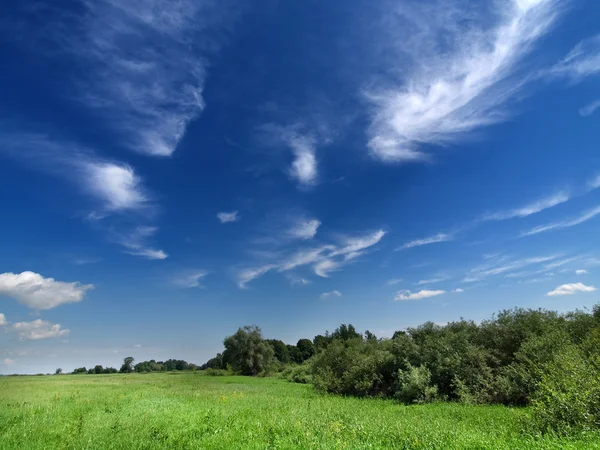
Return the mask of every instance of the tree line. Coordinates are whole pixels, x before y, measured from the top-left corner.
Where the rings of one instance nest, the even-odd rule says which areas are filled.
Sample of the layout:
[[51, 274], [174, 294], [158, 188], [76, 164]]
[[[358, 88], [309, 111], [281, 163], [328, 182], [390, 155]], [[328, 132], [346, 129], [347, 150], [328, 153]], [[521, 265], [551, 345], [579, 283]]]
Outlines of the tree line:
[[[154, 359], [149, 361], [144, 361], [134, 364], [134, 358], [130, 356], [124, 358], [123, 363], [118, 371], [116, 368], [108, 367], [104, 368], [102, 365], [97, 365], [93, 368], [87, 369], [84, 367], [74, 369], [72, 374], [100, 374], [123, 373], [140, 373], [157, 372], [198, 370], [199, 367], [195, 364], [182, 360], [170, 359], [166, 361], [155, 361]], [[61, 374], [63, 369], [57, 369], [55, 374]]]
[[246, 326], [224, 339], [225, 350], [200, 367], [216, 374], [225, 371], [251, 376], [277, 374], [294, 382], [312, 383], [316, 389], [334, 394], [370, 397], [391, 398], [407, 403], [450, 401], [474, 404], [500, 404], [514, 406], [532, 406], [530, 421], [538, 430], [565, 433], [578, 429], [600, 429], [600, 304], [589, 311], [576, 311], [563, 314], [541, 309], [521, 309], [505, 310], [480, 323], [463, 319], [443, 325], [427, 322], [417, 327], [396, 331], [392, 338], [378, 338], [371, 332], [360, 333], [351, 325], [342, 325], [333, 332], [298, 341], [296, 345], [288, 345], [279, 340], [265, 339], [257, 326]]

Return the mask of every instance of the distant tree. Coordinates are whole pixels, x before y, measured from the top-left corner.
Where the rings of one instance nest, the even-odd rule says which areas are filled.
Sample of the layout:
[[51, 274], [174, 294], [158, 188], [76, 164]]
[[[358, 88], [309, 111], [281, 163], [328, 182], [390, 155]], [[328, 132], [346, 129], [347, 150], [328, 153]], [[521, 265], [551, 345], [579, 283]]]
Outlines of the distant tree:
[[362, 338], [361, 334], [357, 332], [352, 324], [347, 325], [343, 324], [333, 332], [331, 336], [333, 340], [337, 340], [346, 341], [357, 338]]
[[100, 374], [104, 373], [104, 369], [103, 369], [102, 365], [96, 365], [94, 368], [94, 373], [96, 374]]
[[90, 374], [95, 374], [95, 370], [92, 368], [90, 368], [87, 373]]
[[123, 365], [121, 366], [120, 371], [122, 373], [131, 373], [133, 370], [132, 364], [133, 366], [134, 358], [132, 357], [125, 357], [123, 361]]
[[80, 367], [82, 368], [78, 368], [74, 369], [73, 374], [82, 374], [87, 373], [87, 371], [86, 367]]
[[275, 357], [280, 363], [286, 364], [290, 362], [290, 356], [288, 348], [284, 342], [280, 340], [271, 339], [265, 341], [273, 347]]
[[103, 369], [105, 374], [118, 373], [117, 369], [116, 368], [108, 367]]
[[326, 335], [318, 335], [314, 337], [313, 342], [316, 351], [319, 351], [324, 349], [331, 343], [332, 339], [327, 332]]
[[61, 375], [63, 372], [62, 368], [57, 368], [55, 371], [55, 375]]
[[233, 370], [244, 375], [255, 375], [266, 370], [273, 360], [274, 356], [274, 349], [263, 338], [260, 328], [256, 326], [246, 326], [240, 329], [233, 335], [225, 338], [224, 345], [226, 349], [227, 361], [232, 366]]
[[377, 341], [377, 337], [371, 332], [368, 330], [366, 330], [364, 334], [366, 340], [372, 342]]
[[315, 352], [314, 346], [313, 342], [309, 339], [301, 339], [297, 342], [296, 346], [298, 350], [297, 356], [298, 360], [295, 362], [301, 363], [305, 361], [311, 357]]

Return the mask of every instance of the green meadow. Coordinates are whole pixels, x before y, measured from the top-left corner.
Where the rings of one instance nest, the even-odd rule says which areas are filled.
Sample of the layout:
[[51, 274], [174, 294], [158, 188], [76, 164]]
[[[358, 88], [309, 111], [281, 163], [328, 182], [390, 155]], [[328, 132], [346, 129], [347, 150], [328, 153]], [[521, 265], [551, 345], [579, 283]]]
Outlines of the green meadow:
[[390, 400], [348, 398], [316, 393], [310, 385], [293, 384], [279, 379], [230, 376], [214, 377], [189, 372], [174, 373], [0, 377], [0, 449], [338, 449], [537, 449], [600, 448], [600, 434], [583, 434], [567, 438], [530, 435], [523, 431], [522, 420], [529, 410], [494, 406], [472, 406], [450, 403], [406, 406]]

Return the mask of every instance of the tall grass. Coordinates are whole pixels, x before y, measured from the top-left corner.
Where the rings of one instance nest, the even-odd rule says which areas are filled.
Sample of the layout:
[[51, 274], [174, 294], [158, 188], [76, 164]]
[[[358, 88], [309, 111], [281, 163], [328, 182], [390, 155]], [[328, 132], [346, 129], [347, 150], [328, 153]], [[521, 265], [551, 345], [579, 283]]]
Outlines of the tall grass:
[[336, 449], [531, 449], [600, 448], [600, 435], [591, 433], [568, 438], [548, 436], [539, 437], [522, 434], [520, 421], [529, 411], [498, 406], [469, 406], [449, 403], [405, 406], [389, 400], [347, 398], [317, 393], [308, 385], [294, 384], [278, 379], [224, 376], [212, 377], [189, 373], [154, 373], [146, 374], [28, 377], [0, 377], [0, 449], [9, 449]]

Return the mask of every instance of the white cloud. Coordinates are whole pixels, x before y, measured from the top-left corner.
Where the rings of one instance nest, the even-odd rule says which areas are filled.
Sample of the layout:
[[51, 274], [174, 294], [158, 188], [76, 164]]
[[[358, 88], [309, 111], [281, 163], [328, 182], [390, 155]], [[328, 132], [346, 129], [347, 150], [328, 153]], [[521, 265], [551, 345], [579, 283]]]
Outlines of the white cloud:
[[224, 19], [242, 8], [208, 1], [178, 0], [150, 0], [131, 2], [112, 0], [85, 1], [80, 15], [69, 14], [67, 24], [61, 24], [68, 32], [61, 40], [83, 66], [77, 73], [84, 74], [74, 85], [81, 93], [82, 103], [101, 112], [112, 126], [123, 134], [125, 145], [136, 151], [152, 155], [169, 156], [174, 152], [185, 133], [187, 125], [199, 116], [204, 107], [202, 95], [206, 68], [206, 56], [218, 49], [220, 43], [214, 37], [220, 28], [227, 27], [230, 21]]
[[118, 235], [116, 239], [123, 246], [127, 249], [125, 253], [136, 256], [140, 256], [150, 260], [164, 260], [169, 256], [162, 250], [152, 248], [147, 245], [147, 241], [158, 231], [158, 227], [146, 226], [138, 226], [128, 234]]
[[[411, 7], [404, 3], [397, 5], [392, 14], [386, 8], [385, 12], [390, 18], [399, 17], [396, 27], [396, 45], [400, 50], [393, 72], [401, 77], [388, 87], [367, 95], [374, 106], [369, 146], [373, 155], [386, 162], [403, 162], [424, 159], [428, 157], [421, 148], [421, 144], [446, 144], [462, 138], [468, 133], [484, 126], [506, 120], [507, 116], [501, 108], [524, 84], [524, 77], [518, 74], [520, 62], [531, 50], [535, 42], [547, 32], [559, 10], [556, 0], [515, 0], [497, 3], [502, 6], [495, 16], [500, 20], [495, 26], [475, 28], [477, 14], [468, 3], [440, 1], [432, 4]], [[413, 69], [408, 71], [404, 64], [408, 57], [414, 59]]]
[[315, 184], [318, 176], [316, 154], [316, 144], [314, 139], [306, 136], [294, 136], [287, 141], [294, 155], [294, 159], [290, 171], [291, 176], [297, 180], [301, 185], [310, 186]]
[[587, 286], [582, 283], [574, 283], [572, 284], [565, 284], [558, 287], [554, 290], [547, 293], [547, 296], [557, 296], [572, 295], [578, 292], [592, 292], [597, 290], [594, 286]]
[[261, 277], [268, 272], [272, 270], [277, 268], [277, 265], [272, 264], [268, 264], [260, 267], [252, 268], [248, 268], [241, 270], [238, 274], [238, 283], [239, 287], [243, 289], [247, 287], [247, 283]]
[[17, 333], [22, 340], [37, 340], [62, 337], [69, 334], [71, 330], [65, 329], [61, 329], [61, 324], [52, 324], [49, 322], [38, 319], [31, 322], [20, 322], [12, 324], [12, 330]]
[[465, 290], [461, 288], [457, 288], [452, 291], [454, 293], [463, 293], [464, 291]]
[[133, 209], [138, 209], [146, 205], [148, 200], [142, 190], [140, 185], [141, 181], [135, 174], [131, 167], [113, 163], [99, 162], [87, 162], [84, 166], [86, 174], [85, 178], [88, 188], [103, 201], [108, 211], [115, 211]]
[[575, 270], [576, 275], [584, 275], [589, 273], [589, 271], [585, 269], [577, 269], [579, 270]]
[[396, 250], [402, 250], [420, 246], [449, 241], [453, 238], [452, 236], [444, 233], [440, 233], [433, 236], [428, 237], [411, 241], [404, 244]]
[[0, 313], [0, 326], [4, 326], [8, 324], [8, 323], [4, 314]]
[[281, 273], [289, 271], [298, 267], [312, 265], [316, 275], [323, 277], [328, 277], [331, 272], [338, 270], [342, 267], [353, 262], [360, 256], [364, 254], [367, 249], [375, 245], [385, 236], [386, 232], [382, 230], [379, 230], [368, 234], [357, 237], [345, 237], [338, 246], [330, 244], [310, 249], [305, 249], [299, 250], [287, 257], [282, 259], [277, 263], [266, 264], [251, 268], [248, 268], [238, 272], [238, 283], [241, 288], [246, 287], [247, 283], [259, 277], [272, 270], [276, 270]]
[[[529, 266], [536, 265], [555, 260], [557, 256], [555, 255], [550, 256], [526, 258], [514, 260], [500, 254], [497, 258], [493, 258], [492, 263], [471, 269], [467, 275], [463, 280], [463, 282], [470, 283], [480, 281], [488, 277], [503, 274], [517, 270], [519, 270]], [[524, 273], [518, 273], [516, 274], [508, 274], [508, 277], [522, 276]]]
[[540, 212], [566, 202], [571, 198], [568, 192], [560, 192], [550, 196], [539, 200], [520, 208], [508, 211], [491, 214], [484, 216], [484, 220], [502, 220], [520, 217], [526, 217]]
[[4, 364], [7, 365], [11, 365], [15, 364], [15, 361], [11, 359], [7, 358], [6, 357], [3, 361]]
[[600, 74], [600, 35], [598, 35], [584, 40], [577, 44], [563, 60], [548, 71], [546, 74], [552, 77], [567, 77], [572, 83], [577, 83], [581, 81], [586, 77], [592, 75]]
[[579, 109], [579, 114], [583, 117], [587, 117], [591, 115], [597, 110], [600, 108], [600, 100], [595, 100], [589, 104]]
[[418, 285], [422, 285], [433, 284], [448, 280], [448, 277], [438, 277], [436, 278], [420, 280], [417, 284]]
[[231, 212], [219, 212], [217, 215], [218, 220], [222, 223], [231, 223], [236, 222], [240, 220], [240, 218], [238, 214], [238, 211], [233, 211]]
[[521, 233], [520, 237], [523, 237], [532, 235], [553, 230], [566, 228], [576, 226], [588, 221], [600, 214], [600, 206], [598, 206], [585, 212], [579, 216], [568, 220], [553, 223], [546, 225], [536, 227], [528, 231]]
[[294, 238], [304, 240], [309, 240], [314, 238], [321, 223], [318, 219], [302, 219], [288, 231], [288, 235]]
[[418, 292], [412, 294], [410, 290], [403, 290], [405, 291], [400, 291], [396, 294], [395, 301], [418, 300], [433, 297], [445, 294], [446, 292], [442, 290], [422, 290]]
[[78, 282], [59, 282], [52, 278], [44, 278], [42, 275], [32, 272], [27, 271], [19, 274], [9, 273], [0, 274], [0, 295], [3, 295], [14, 298], [21, 303], [33, 309], [44, 310], [53, 308], [62, 304], [80, 302], [84, 297], [88, 290], [93, 289], [93, 285], [83, 285]]
[[179, 286], [187, 288], [201, 287], [201, 283], [202, 279], [208, 275], [208, 272], [204, 271], [189, 271], [179, 276], [174, 279], [174, 283]]
[[401, 283], [403, 280], [398, 278], [396, 279], [391, 279], [387, 281], [387, 285], [391, 286], [394, 285]]
[[335, 296], [336, 297], [341, 297], [342, 295], [338, 290], [334, 290], [334, 291], [322, 293], [320, 297], [320, 298], [325, 299], [329, 297]]

